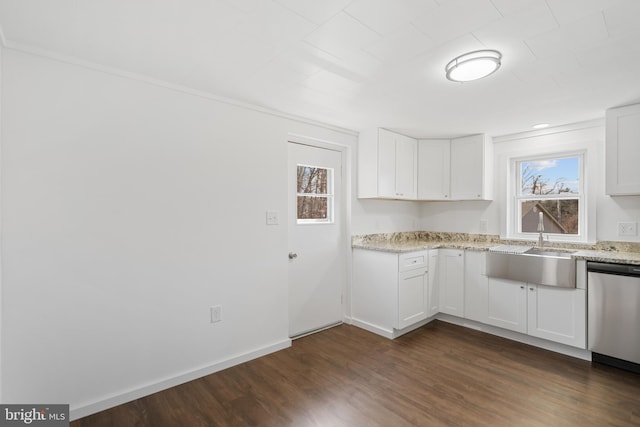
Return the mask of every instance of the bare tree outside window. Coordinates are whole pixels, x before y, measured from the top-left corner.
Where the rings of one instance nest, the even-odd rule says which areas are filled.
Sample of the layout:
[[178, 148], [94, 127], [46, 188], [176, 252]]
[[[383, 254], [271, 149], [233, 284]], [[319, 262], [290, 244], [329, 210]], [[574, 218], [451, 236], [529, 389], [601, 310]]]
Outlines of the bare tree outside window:
[[299, 223], [325, 223], [332, 222], [333, 183], [332, 175], [334, 170], [325, 168], [310, 166], [298, 165], [297, 170], [297, 218]]
[[540, 212], [542, 214], [545, 233], [578, 235], [580, 231], [580, 210], [582, 198], [580, 180], [580, 157], [571, 157], [518, 162], [520, 192], [518, 198], [520, 217], [520, 231], [524, 233], [536, 233]]

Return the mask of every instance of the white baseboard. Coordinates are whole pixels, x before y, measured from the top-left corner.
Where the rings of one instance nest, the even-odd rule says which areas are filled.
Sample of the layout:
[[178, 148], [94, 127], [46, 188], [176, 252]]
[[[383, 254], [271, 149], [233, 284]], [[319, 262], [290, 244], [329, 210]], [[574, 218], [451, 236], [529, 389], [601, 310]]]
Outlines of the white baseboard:
[[401, 330], [391, 329], [384, 328], [355, 318], [350, 318], [348, 323], [389, 339], [394, 339], [411, 331], [421, 327], [435, 319], [480, 331], [537, 347], [585, 360], [591, 360], [591, 352], [587, 350], [574, 347], [523, 334], [462, 318], [442, 313], [438, 313], [436, 316], [422, 321]]
[[435, 319], [435, 316], [421, 321], [407, 327], [401, 330], [395, 329], [388, 329], [354, 318], [350, 318], [350, 324], [359, 327], [368, 331], [382, 336], [390, 339], [394, 339], [405, 334], [421, 327]]
[[289, 347], [291, 346], [291, 339], [286, 339], [279, 342], [245, 353], [237, 355], [221, 361], [215, 362], [209, 365], [157, 381], [131, 390], [120, 393], [95, 401], [70, 408], [70, 420], [72, 421], [152, 394], [225, 369], [266, 355]]
[[351, 323], [352, 325], [368, 331], [386, 338], [392, 339], [394, 338], [393, 334], [393, 330], [386, 329], [361, 320], [355, 318], [351, 318]]
[[585, 360], [591, 361], [591, 353], [590, 351], [558, 343], [516, 332], [462, 318], [441, 313], [439, 313], [435, 319], [473, 329], [519, 342], [559, 353]]

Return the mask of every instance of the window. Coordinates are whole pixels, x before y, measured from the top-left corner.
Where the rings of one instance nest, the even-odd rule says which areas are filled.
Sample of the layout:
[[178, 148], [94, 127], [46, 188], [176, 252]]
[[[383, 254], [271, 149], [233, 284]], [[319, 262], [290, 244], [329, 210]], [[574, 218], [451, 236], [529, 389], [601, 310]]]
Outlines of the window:
[[542, 223], [544, 235], [556, 235], [558, 241], [567, 238], [584, 236], [585, 212], [584, 202], [583, 153], [564, 157], [555, 157], [520, 159], [515, 162], [516, 179], [515, 204], [514, 208], [515, 218], [515, 232], [525, 237], [529, 233], [538, 233]]
[[325, 224], [334, 222], [333, 213], [333, 169], [302, 165], [297, 165], [297, 224], [323, 223]]

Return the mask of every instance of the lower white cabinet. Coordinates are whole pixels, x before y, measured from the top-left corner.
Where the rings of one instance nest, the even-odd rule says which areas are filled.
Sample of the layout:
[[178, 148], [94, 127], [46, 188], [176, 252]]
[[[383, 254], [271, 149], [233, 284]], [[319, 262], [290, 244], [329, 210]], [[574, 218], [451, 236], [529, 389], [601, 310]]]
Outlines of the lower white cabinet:
[[502, 279], [488, 278], [487, 318], [484, 323], [560, 343], [584, 349], [586, 345], [586, 289], [553, 287]]
[[465, 318], [483, 323], [487, 323], [488, 309], [488, 279], [486, 275], [486, 252], [482, 251], [465, 251], [464, 268], [464, 298]]
[[353, 249], [352, 319], [355, 323], [377, 333], [391, 337], [395, 337], [395, 331], [403, 329], [429, 317], [429, 251], [420, 251], [400, 254], [371, 250]]
[[425, 270], [421, 269], [399, 273], [398, 284], [398, 321], [395, 329], [402, 329], [427, 318], [428, 304], [427, 305], [428, 297], [428, 277]]
[[464, 317], [464, 251], [452, 249], [438, 249], [439, 257], [437, 276], [440, 296], [440, 312], [460, 317]]
[[504, 279], [486, 277], [486, 252], [448, 249], [436, 249], [403, 253], [395, 253], [362, 249], [353, 249], [353, 270], [351, 316], [354, 324], [389, 338], [395, 338], [408, 330], [411, 326], [440, 313], [444, 313], [532, 336], [584, 349], [586, 348], [586, 265], [584, 261], [577, 261], [577, 288], [566, 288], [545, 286]]
[[527, 285], [528, 314], [527, 331], [529, 335], [581, 348], [586, 348], [586, 289], [580, 289], [553, 287], [538, 285]]
[[488, 278], [487, 313], [487, 318], [486, 323], [492, 325], [522, 333], [527, 333], [527, 302], [526, 283], [503, 279]]
[[428, 317], [434, 316], [440, 312], [440, 291], [438, 275], [439, 269], [438, 267], [439, 263], [439, 250], [429, 250], [429, 260], [428, 283], [428, 309], [427, 311]]

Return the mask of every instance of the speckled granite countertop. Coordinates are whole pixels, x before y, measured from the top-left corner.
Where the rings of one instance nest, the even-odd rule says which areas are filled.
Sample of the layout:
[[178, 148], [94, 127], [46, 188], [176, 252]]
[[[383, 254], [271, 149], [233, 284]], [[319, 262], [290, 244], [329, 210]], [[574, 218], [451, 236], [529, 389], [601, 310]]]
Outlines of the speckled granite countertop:
[[[420, 231], [418, 232], [384, 233], [380, 234], [358, 235], [352, 237], [352, 248], [374, 250], [398, 253], [440, 248], [444, 248], [483, 251], [488, 251], [491, 247], [505, 244], [511, 245], [536, 246], [534, 241], [501, 240], [498, 235], [489, 235]], [[640, 265], [640, 243], [604, 241], [594, 245], [562, 243], [545, 243], [545, 247], [574, 250], [572, 258], [599, 262], [622, 263]]]

